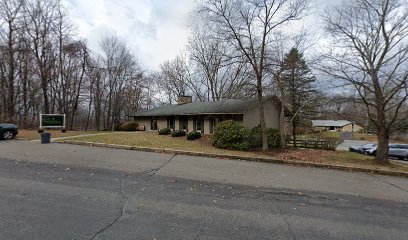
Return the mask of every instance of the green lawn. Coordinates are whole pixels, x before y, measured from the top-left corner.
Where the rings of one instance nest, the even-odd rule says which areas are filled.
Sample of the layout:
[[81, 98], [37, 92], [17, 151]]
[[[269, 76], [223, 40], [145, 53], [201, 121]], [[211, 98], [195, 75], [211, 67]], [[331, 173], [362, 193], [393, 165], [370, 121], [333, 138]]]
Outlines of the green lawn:
[[175, 150], [220, 154], [239, 154], [242, 156], [253, 156], [253, 157], [261, 155], [268, 157], [268, 154], [264, 154], [256, 152], [246, 152], [220, 149], [212, 146], [210, 136], [205, 135], [200, 139], [192, 141], [186, 140], [186, 137], [171, 137], [171, 135], [159, 135], [155, 132], [118, 132], [107, 135], [89, 136], [75, 138], [75, 140], [80, 141], [113, 144], [133, 146], [152, 148], [168, 149]]

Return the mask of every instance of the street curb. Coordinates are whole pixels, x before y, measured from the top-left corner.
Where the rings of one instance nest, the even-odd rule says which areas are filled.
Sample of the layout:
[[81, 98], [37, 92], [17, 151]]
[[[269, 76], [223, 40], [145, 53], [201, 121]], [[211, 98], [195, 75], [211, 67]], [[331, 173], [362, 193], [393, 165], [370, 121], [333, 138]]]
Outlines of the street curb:
[[255, 157], [245, 157], [233, 155], [223, 154], [213, 154], [200, 152], [196, 152], [177, 150], [156, 148], [152, 148], [132, 146], [127, 145], [107, 144], [103, 143], [87, 142], [71, 140], [66, 140], [62, 141], [54, 142], [55, 143], [77, 145], [83, 146], [98, 147], [127, 150], [140, 151], [162, 153], [176, 154], [192, 156], [219, 158], [230, 160], [239, 160], [248, 161], [269, 163], [284, 164], [295, 166], [303, 166], [308, 167], [323, 168], [355, 172], [362, 172], [385, 175], [394, 176], [404, 177], [408, 178], [408, 172], [392, 171], [376, 169], [372, 169], [349, 166], [334, 165], [330, 164], [305, 162], [289, 160], [285, 160], [269, 158]]

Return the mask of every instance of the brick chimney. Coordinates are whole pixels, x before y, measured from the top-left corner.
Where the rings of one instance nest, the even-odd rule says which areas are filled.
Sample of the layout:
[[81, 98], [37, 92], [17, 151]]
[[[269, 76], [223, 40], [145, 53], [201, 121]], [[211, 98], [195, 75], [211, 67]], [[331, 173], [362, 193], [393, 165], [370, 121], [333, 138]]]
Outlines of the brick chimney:
[[177, 105], [184, 105], [182, 104], [192, 103], [192, 96], [179, 96], [178, 99], [177, 103], [179, 104]]

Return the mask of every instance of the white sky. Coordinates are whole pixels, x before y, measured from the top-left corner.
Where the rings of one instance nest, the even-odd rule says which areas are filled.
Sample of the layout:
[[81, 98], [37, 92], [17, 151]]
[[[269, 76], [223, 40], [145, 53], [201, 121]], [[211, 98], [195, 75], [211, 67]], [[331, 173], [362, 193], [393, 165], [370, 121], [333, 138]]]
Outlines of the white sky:
[[[125, 41], [132, 50], [138, 57], [143, 66], [149, 69], [157, 69], [160, 63], [173, 58], [185, 48], [190, 30], [189, 27], [189, 14], [194, 5], [194, 0], [63, 0], [66, 4], [72, 20], [78, 31], [80, 37], [87, 39], [88, 44], [92, 50], [98, 51], [98, 42], [105, 36], [114, 34]], [[313, 11], [314, 15], [309, 17], [309, 20], [305, 23], [315, 22], [312, 19], [318, 18], [318, 12], [330, 3], [338, 2], [342, 0], [312, 0]]]

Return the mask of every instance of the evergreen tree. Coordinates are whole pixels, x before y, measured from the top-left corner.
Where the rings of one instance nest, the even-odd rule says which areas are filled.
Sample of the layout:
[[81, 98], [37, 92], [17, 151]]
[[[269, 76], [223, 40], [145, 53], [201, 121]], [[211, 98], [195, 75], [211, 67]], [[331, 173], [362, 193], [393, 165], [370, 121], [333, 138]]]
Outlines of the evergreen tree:
[[301, 125], [303, 119], [315, 114], [319, 102], [318, 99], [318, 92], [314, 85], [315, 85], [316, 79], [314, 75], [312, 74], [305, 61], [302, 53], [300, 53], [298, 49], [292, 48], [290, 52], [286, 55], [282, 64], [282, 79], [287, 99], [288, 106], [290, 107], [291, 113], [292, 132], [294, 141], [294, 145], [296, 148], [296, 127]]

